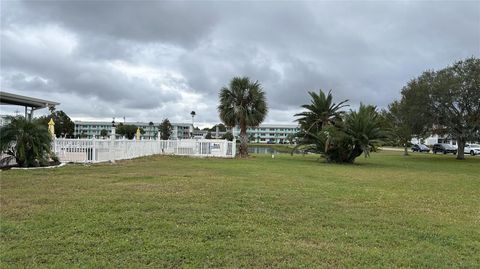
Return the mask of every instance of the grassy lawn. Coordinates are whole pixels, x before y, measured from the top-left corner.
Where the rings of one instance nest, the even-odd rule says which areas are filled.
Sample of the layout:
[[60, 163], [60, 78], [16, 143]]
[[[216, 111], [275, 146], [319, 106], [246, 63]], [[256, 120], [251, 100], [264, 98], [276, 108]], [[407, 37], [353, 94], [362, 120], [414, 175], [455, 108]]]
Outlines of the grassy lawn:
[[256, 268], [371, 267], [476, 268], [480, 267], [480, 157], [467, 157], [466, 161], [456, 161], [453, 156], [417, 154], [405, 158], [398, 152], [374, 153], [370, 159], [360, 157], [357, 165], [330, 165], [317, 161], [315, 156], [277, 155], [274, 160], [269, 156], [255, 156], [246, 160], [206, 159], [155, 156], [112, 164], [72, 165], [56, 169], [1, 171], [1, 227], [0, 268], [16, 267], [99, 268], [109, 267], [194, 268], [203, 267]]

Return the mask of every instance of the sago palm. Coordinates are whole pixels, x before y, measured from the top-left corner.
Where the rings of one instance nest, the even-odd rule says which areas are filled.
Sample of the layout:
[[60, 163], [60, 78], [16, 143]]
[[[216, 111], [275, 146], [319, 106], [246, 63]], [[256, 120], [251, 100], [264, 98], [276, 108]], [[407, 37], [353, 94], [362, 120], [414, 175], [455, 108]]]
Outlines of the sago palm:
[[23, 117], [9, 117], [10, 123], [0, 129], [0, 151], [10, 156], [3, 161], [7, 162], [11, 159], [14, 158], [19, 166], [37, 166], [48, 161], [51, 153], [51, 143], [52, 139], [48, 131], [47, 126], [42, 125], [36, 120], [27, 120]]
[[249, 77], [234, 77], [230, 82], [229, 86], [221, 88], [219, 95], [219, 103], [218, 110], [220, 118], [225, 124], [230, 127], [239, 126], [240, 130], [240, 146], [239, 153], [241, 157], [246, 157], [248, 154], [248, 144], [247, 127], [252, 126], [250, 127], [258, 126], [266, 117], [268, 110], [265, 94], [260, 83], [250, 81]]
[[382, 124], [380, 115], [379, 114], [374, 106], [361, 104], [358, 111], [350, 111], [345, 117], [342, 130], [349, 138], [353, 147], [346, 161], [353, 163], [354, 159], [362, 154], [369, 155], [370, 151], [374, 150], [386, 137], [386, 133]]
[[345, 100], [337, 104], [333, 102], [333, 97], [330, 90], [327, 95], [320, 89], [318, 94], [314, 92], [308, 92], [311, 97], [311, 103], [300, 106], [307, 110], [300, 113], [294, 115], [299, 118], [297, 120], [303, 129], [308, 132], [316, 132], [320, 131], [324, 127], [332, 123], [336, 120], [341, 118], [343, 111], [340, 110], [348, 105], [344, 104], [349, 100]]

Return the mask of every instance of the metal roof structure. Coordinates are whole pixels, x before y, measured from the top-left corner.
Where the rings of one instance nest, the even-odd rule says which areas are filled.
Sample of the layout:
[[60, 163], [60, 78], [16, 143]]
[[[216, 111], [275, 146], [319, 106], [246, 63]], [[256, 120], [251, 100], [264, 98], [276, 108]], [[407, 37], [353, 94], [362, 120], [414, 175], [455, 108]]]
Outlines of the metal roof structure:
[[[40, 99], [32, 97], [24, 96], [10, 93], [2, 91], [0, 91], [0, 105], [16, 105], [25, 107], [25, 117], [29, 116], [32, 117], [33, 111], [38, 109], [54, 107], [60, 104], [60, 103], [52, 101]], [[30, 113], [28, 113], [28, 108], [30, 108]]]

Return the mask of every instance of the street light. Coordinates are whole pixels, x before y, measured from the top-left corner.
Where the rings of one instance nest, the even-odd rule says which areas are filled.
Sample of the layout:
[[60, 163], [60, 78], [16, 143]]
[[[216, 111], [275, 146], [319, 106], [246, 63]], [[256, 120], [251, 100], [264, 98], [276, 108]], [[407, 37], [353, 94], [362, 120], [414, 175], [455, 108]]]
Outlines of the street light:
[[193, 137], [194, 127], [194, 118], [196, 114], [196, 113], [195, 111], [191, 111], [190, 115], [192, 116], [192, 128], [191, 137]]
[[115, 118], [116, 117], [113, 117], [112, 124], [111, 135], [111, 139], [115, 139], [116, 133]]

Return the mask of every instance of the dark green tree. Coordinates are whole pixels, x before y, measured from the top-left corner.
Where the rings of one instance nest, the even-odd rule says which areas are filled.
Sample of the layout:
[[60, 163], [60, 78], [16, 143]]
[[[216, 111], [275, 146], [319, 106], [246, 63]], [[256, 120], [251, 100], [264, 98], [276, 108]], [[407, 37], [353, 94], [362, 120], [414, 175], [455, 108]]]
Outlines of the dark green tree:
[[226, 132], [222, 137], [222, 139], [225, 139], [229, 141], [233, 141], [234, 137], [232, 133], [230, 132]]
[[[405, 99], [409, 107], [416, 109], [416, 117], [429, 120], [429, 126], [432, 132], [457, 139], [458, 148], [457, 159], [461, 160], [464, 159], [464, 147], [466, 142], [478, 140], [480, 131], [480, 59], [474, 58], [468, 58], [438, 71], [427, 71], [417, 78], [413, 84], [402, 92], [402, 99]], [[423, 102], [421, 106], [418, 103], [420, 98]]]
[[207, 133], [205, 137], [205, 139], [212, 139], [212, 135], [210, 131], [208, 132]]
[[7, 163], [13, 158], [19, 166], [26, 167], [37, 166], [46, 164], [53, 155], [51, 151], [51, 146], [52, 138], [49, 133], [46, 125], [38, 120], [26, 120], [24, 117], [18, 116], [16, 117], [9, 117], [10, 123], [0, 129], [0, 151], [10, 156], [1, 161], [3, 161]]
[[230, 127], [239, 126], [240, 130], [240, 144], [239, 153], [242, 158], [248, 156], [248, 139], [246, 130], [248, 126], [258, 126], [266, 117], [268, 110], [265, 95], [260, 83], [258, 81], [253, 82], [247, 77], [235, 77], [230, 82], [229, 87], [224, 87], [220, 90], [218, 111], [221, 119], [225, 125]]
[[407, 114], [406, 107], [402, 103], [398, 101], [393, 101], [388, 107], [388, 111], [383, 112], [384, 122], [385, 122], [384, 126], [388, 129], [387, 136], [392, 145], [400, 145], [404, 147], [404, 155], [408, 157], [408, 148], [411, 144], [411, 141], [413, 137], [413, 130], [411, 126], [411, 119], [409, 119]]
[[108, 135], [108, 131], [106, 129], [102, 129], [100, 133], [100, 136], [105, 137]]
[[160, 125], [159, 126], [160, 138], [163, 140], [168, 140], [170, 137], [172, 133], [173, 127], [168, 119], [164, 119]]
[[219, 128], [219, 132], [226, 132], [226, 126], [224, 124], [220, 123], [221, 124], [217, 124], [213, 126], [213, 127], [209, 129], [210, 131], [215, 132], [216, 130], [217, 125]]
[[[116, 130], [116, 134], [124, 136], [128, 139], [132, 139], [135, 137], [137, 130], [138, 127], [135, 125], [125, 125], [121, 123], [120, 123], [117, 128]], [[144, 128], [140, 128], [140, 133], [143, 134], [146, 132], [142, 129]]]
[[64, 136], [69, 137], [73, 137], [74, 129], [74, 124], [72, 120], [70, 118], [65, 112], [60, 110], [56, 112], [54, 108], [52, 108], [51, 110], [50, 108], [51, 113], [50, 115], [44, 116], [43, 116], [38, 119], [40, 124], [42, 124], [48, 127], [48, 123], [52, 117], [55, 124], [55, 131], [56, 137]]

